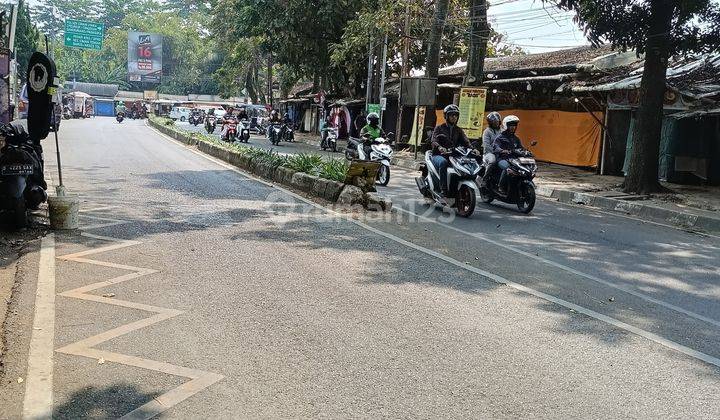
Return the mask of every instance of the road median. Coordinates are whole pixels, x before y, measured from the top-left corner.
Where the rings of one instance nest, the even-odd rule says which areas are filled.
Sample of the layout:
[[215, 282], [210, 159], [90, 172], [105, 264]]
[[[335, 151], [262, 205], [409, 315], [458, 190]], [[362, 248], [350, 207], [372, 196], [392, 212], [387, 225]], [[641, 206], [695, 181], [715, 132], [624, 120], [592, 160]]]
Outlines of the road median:
[[[337, 204], [342, 191], [352, 186], [338, 180], [344, 172], [337, 168], [343, 165], [336, 162], [325, 163], [317, 162], [318, 165], [328, 165], [321, 171], [311, 168], [302, 162], [297, 163], [306, 169], [315, 170], [317, 174], [294, 169], [286, 165], [293, 163], [292, 159], [312, 161], [312, 156], [303, 155], [288, 158], [275, 152], [252, 148], [244, 146], [226, 145], [217, 140], [206, 138], [200, 134], [187, 132], [176, 129], [172, 124], [168, 124], [166, 120], [158, 118], [148, 118], [150, 127], [184, 144], [196, 147], [199, 151], [267, 180], [302, 192], [308, 195]], [[382, 198], [387, 205], [383, 206], [372, 205], [377, 199], [375, 193], [368, 191], [352, 205], [360, 204], [371, 210], [390, 210], [392, 206], [389, 198]], [[335, 179], [321, 176], [327, 172]]]

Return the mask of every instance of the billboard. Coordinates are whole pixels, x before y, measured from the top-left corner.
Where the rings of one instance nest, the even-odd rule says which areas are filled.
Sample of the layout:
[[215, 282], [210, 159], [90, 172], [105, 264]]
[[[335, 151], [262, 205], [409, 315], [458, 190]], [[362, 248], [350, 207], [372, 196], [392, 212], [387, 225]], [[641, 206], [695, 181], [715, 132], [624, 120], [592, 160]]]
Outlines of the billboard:
[[128, 32], [128, 75], [129, 81], [156, 83], [160, 83], [162, 68], [162, 35], [158, 34], [142, 32]]

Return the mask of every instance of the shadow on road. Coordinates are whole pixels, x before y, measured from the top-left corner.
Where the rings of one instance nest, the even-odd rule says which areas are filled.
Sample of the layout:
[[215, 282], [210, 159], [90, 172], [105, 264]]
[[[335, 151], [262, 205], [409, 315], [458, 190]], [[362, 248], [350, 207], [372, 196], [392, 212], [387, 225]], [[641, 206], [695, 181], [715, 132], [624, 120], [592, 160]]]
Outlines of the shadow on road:
[[118, 418], [159, 396], [161, 392], [148, 393], [141, 391], [135, 385], [124, 383], [118, 383], [113, 385], [101, 388], [91, 387], [86, 387], [72, 394], [65, 402], [55, 405], [53, 419], [99, 419]]

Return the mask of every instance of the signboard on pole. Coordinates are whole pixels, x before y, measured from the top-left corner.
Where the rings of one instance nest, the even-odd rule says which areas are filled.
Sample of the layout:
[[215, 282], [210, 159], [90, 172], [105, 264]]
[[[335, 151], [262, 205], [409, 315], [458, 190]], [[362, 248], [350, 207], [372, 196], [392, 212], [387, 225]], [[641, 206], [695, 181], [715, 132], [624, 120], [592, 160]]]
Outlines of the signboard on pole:
[[401, 90], [400, 95], [402, 106], [436, 106], [436, 99], [437, 79], [433, 78], [401, 78]]
[[160, 34], [141, 32], [131, 32], [128, 32], [128, 76], [130, 81], [134, 81], [152, 83], [160, 83], [162, 71], [162, 46], [163, 38]]
[[460, 113], [460, 117], [458, 121], [458, 126], [464, 130], [469, 139], [478, 139], [482, 137], [482, 133], [487, 94], [487, 89], [483, 88], [469, 87], [461, 87], [459, 102]]
[[70, 19], [66, 19], [64, 29], [64, 45], [68, 47], [97, 50], [102, 50], [104, 34], [104, 24], [100, 22], [96, 22]]

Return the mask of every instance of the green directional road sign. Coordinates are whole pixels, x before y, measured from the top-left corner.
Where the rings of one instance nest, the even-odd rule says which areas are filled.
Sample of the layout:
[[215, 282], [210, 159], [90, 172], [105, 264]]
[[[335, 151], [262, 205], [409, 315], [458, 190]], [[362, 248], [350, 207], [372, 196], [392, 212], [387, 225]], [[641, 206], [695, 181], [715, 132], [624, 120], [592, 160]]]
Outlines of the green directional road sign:
[[70, 19], [66, 19], [65, 26], [64, 45], [70, 47], [98, 50], [102, 49], [104, 30], [104, 24], [102, 23]]

